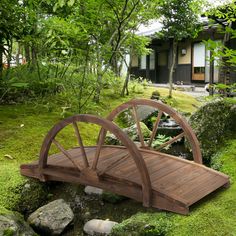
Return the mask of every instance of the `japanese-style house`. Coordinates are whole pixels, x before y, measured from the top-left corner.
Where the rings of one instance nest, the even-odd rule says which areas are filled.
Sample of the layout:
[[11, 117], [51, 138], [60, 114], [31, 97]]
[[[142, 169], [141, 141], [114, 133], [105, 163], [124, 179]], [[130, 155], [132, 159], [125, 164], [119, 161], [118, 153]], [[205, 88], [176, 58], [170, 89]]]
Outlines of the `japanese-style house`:
[[[183, 84], [192, 84], [203, 85], [210, 82], [210, 50], [206, 48], [205, 44], [203, 40], [211, 39], [215, 41], [224, 40], [225, 35], [218, 32], [217, 28], [217, 24], [209, 26], [206, 22], [197, 38], [193, 39], [188, 38], [181, 41], [178, 45], [176, 61], [176, 65], [173, 76], [173, 82]], [[146, 32], [144, 30], [141, 34], [152, 38], [149, 46], [152, 50], [149, 55], [143, 55], [139, 57], [135, 55], [132, 55], [131, 66], [131, 74], [135, 77], [143, 77], [155, 83], [161, 83], [163, 84], [168, 83], [168, 73], [170, 64], [169, 63], [171, 55], [170, 44], [169, 40], [162, 40], [155, 37], [155, 29], [149, 30], [147, 27]], [[236, 69], [229, 66], [227, 67], [220, 67], [219, 65], [220, 59], [215, 59], [214, 62], [213, 79], [213, 83], [224, 81], [227, 83], [231, 83], [236, 82]], [[230, 39], [230, 37], [226, 42], [226, 46], [236, 50], [236, 39]], [[232, 22], [232, 28], [236, 29], [236, 22]], [[156, 31], [158, 31], [157, 27]]]

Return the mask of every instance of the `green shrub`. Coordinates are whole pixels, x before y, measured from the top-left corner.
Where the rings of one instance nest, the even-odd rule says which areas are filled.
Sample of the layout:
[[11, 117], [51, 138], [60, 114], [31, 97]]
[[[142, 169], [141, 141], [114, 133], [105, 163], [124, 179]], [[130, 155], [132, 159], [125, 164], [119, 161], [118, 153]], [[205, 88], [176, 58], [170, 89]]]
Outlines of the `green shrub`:
[[211, 164], [211, 158], [222, 145], [224, 140], [231, 135], [235, 135], [236, 131], [236, 101], [232, 99], [218, 99], [210, 102], [204, 105], [191, 116], [189, 121], [197, 136], [200, 143], [203, 156], [203, 160], [205, 164]]

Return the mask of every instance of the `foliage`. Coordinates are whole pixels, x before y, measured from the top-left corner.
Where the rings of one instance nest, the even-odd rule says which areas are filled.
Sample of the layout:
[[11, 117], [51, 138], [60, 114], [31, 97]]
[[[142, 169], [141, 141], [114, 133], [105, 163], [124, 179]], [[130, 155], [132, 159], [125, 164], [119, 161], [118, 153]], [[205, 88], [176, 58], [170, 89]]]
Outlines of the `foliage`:
[[[234, 41], [236, 37], [236, 30], [234, 26], [235, 25], [236, 17], [236, 8], [235, 3], [233, 0], [231, 3], [225, 4], [219, 7], [215, 8], [210, 8], [206, 13], [209, 18], [212, 19], [212, 23], [213, 25], [216, 21], [218, 24], [218, 33], [223, 34], [224, 34], [224, 39], [220, 41], [214, 41], [211, 39], [205, 41], [207, 48], [211, 51], [212, 55], [212, 56], [211, 60], [218, 59], [220, 59], [219, 67], [230, 67], [228, 66], [234, 67], [236, 64], [236, 51], [234, 47], [232, 41], [232, 46], [231, 44], [231, 40]], [[221, 81], [225, 83], [227, 81]], [[228, 82], [232, 84], [232, 81]]]
[[[155, 138], [152, 144], [152, 146], [154, 149], [157, 148], [164, 143], [170, 140], [171, 137], [161, 134], [158, 134]], [[170, 146], [166, 146], [165, 149], [168, 149], [169, 147]]]
[[151, 99], [154, 99], [159, 100], [160, 94], [161, 93], [157, 90], [156, 90], [152, 92]]

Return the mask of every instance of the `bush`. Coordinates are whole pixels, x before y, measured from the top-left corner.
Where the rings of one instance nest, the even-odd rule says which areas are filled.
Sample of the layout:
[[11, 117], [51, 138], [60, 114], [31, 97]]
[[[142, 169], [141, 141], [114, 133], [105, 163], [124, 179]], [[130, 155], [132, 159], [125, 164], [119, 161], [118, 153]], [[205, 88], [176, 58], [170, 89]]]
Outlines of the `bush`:
[[236, 122], [235, 124], [236, 116], [236, 101], [232, 99], [218, 99], [208, 103], [203, 106], [191, 116], [189, 121], [197, 136], [200, 143], [201, 148], [203, 156], [203, 160], [205, 164], [211, 164], [211, 158], [221, 146], [226, 138], [232, 135], [235, 135], [236, 131]]

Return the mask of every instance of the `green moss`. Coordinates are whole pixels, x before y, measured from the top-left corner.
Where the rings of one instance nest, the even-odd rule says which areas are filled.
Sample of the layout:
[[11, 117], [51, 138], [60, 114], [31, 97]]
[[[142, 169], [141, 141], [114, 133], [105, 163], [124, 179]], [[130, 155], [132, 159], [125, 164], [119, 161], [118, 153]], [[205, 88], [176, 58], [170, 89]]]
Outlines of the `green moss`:
[[171, 221], [170, 217], [165, 213], [139, 213], [135, 215], [134, 215], [128, 219], [123, 221], [122, 223], [115, 226], [114, 227], [111, 235], [118, 236], [128, 235], [155, 236], [162, 236], [167, 235], [167, 234], [170, 229], [172, 224]]
[[3, 236], [14, 236], [14, 232], [15, 234], [14, 230], [10, 229], [6, 229], [5, 231], [4, 229]]

